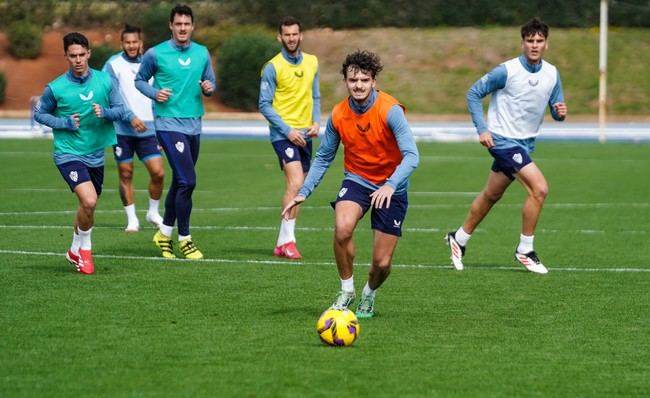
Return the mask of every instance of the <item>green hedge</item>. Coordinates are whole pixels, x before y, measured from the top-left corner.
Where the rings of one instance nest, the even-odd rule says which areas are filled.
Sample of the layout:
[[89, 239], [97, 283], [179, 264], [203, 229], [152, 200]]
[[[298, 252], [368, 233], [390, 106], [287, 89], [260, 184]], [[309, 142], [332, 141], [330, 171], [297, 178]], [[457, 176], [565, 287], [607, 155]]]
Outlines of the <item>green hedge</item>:
[[15, 56], [19, 58], [28, 58], [33, 59], [39, 56], [42, 44], [42, 30], [38, 25], [34, 24], [27, 20], [12, 22], [7, 29], [7, 35], [10, 45], [10, 52]]
[[221, 100], [227, 105], [247, 111], [253, 111], [257, 109], [261, 69], [263, 65], [267, 61], [280, 50], [279, 44], [272, 35], [257, 31], [237, 32], [226, 39], [217, 54], [218, 88]]
[[94, 69], [101, 70], [108, 59], [113, 55], [120, 51], [120, 49], [107, 44], [103, 44], [91, 48], [91, 56], [88, 63], [90, 67]]

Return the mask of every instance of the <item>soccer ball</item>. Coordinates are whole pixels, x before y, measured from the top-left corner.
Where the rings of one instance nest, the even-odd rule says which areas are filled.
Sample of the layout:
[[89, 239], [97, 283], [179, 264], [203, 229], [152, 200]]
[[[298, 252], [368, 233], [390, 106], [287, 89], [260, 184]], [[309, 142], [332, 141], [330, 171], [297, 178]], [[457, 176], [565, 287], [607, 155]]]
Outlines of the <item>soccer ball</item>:
[[315, 326], [320, 338], [325, 344], [333, 346], [349, 346], [353, 344], [359, 336], [360, 330], [360, 326], [356, 316], [352, 311], [345, 309], [346, 310], [327, 309], [320, 317]]

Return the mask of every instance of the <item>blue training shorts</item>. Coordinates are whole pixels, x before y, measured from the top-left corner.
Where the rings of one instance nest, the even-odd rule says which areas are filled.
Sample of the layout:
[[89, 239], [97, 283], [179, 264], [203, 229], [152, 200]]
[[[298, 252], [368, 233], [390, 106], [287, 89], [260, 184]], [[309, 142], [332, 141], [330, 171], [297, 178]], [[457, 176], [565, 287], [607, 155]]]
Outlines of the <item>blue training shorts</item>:
[[371, 212], [371, 228], [392, 235], [402, 237], [402, 225], [405, 218], [408, 206], [408, 198], [406, 193], [392, 196], [389, 209], [385, 207], [378, 209], [370, 206], [371, 201], [370, 194], [375, 191], [350, 180], [343, 180], [341, 187], [337, 196], [336, 200], [331, 202], [331, 205], [334, 209], [337, 203], [341, 201], [351, 201], [360, 205], [363, 213], [362, 218], [370, 208]]
[[278, 157], [280, 168], [283, 169], [285, 164], [295, 161], [300, 161], [302, 166], [303, 172], [308, 172], [310, 168], [312, 156], [312, 141], [308, 139], [305, 147], [301, 147], [294, 144], [288, 140], [276, 141], [271, 143]]
[[490, 154], [495, 159], [490, 169], [495, 172], [502, 172], [511, 180], [515, 179], [514, 174], [518, 173], [525, 166], [532, 162], [529, 153], [521, 147], [508, 147], [510, 148], [496, 149], [489, 149]]
[[79, 161], [74, 161], [56, 165], [62, 176], [73, 192], [76, 186], [87, 181], [91, 181], [98, 196], [101, 195], [104, 176], [104, 166], [96, 167], [90, 167]]
[[133, 161], [134, 154], [135, 152], [142, 162], [155, 157], [161, 156], [160, 150], [156, 136], [154, 135], [139, 137], [123, 135], [117, 134], [117, 144], [113, 146], [113, 151], [114, 157], [117, 163], [129, 163]]

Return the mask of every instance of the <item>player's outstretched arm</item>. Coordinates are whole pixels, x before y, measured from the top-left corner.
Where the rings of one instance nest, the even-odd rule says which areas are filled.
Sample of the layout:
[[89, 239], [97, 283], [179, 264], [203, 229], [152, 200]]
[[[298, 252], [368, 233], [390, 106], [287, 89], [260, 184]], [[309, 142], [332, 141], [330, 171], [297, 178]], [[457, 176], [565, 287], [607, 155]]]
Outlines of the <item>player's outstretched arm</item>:
[[281, 214], [282, 217], [286, 219], [291, 209], [305, 201], [306, 199], [305, 197], [301, 195], [297, 195], [283, 210]]

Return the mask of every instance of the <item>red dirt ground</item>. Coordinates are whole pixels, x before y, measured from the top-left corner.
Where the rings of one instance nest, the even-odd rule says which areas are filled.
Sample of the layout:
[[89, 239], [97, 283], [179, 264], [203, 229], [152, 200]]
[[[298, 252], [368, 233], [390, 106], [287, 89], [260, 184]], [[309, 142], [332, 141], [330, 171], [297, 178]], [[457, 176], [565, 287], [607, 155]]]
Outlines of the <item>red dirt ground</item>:
[[[5, 75], [7, 81], [5, 102], [0, 105], [0, 116], [17, 117], [24, 117], [28, 115], [30, 97], [40, 95], [46, 84], [64, 72], [68, 67], [63, 55], [62, 38], [65, 32], [51, 31], [45, 33], [43, 37], [43, 43], [40, 57], [33, 60], [15, 58], [8, 52], [9, 44], [5, 35], [0, 32], [0, 69]], [[92, 47], [109, 42], [119, 47], [119, 33], [108, 30], [83, 31], [89, 39]], [[237, 111], [221, 104], [217, 101], [209, 99], [205, 101], [206, 111], [211, 112], [230, 112]]]

